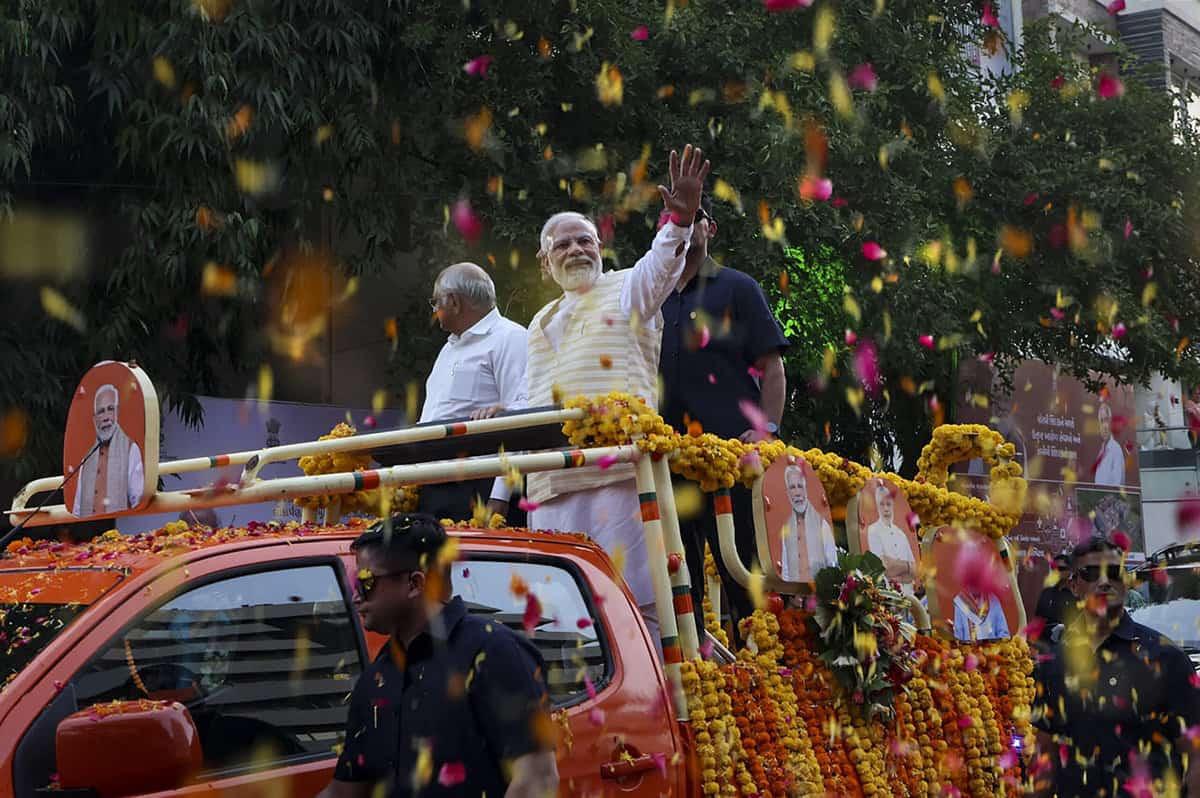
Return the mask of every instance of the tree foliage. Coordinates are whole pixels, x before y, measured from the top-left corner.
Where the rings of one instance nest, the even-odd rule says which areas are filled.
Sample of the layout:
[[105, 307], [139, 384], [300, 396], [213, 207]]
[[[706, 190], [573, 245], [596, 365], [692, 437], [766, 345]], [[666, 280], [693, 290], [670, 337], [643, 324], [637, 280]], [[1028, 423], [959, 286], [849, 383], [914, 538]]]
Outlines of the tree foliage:
[[[289, 347], [271, 285], [296, 252], [355, 276], [395, 269], [399, 251], [414, 252], [430, 278], [445, 263], [469, 258], [491, 267], [502, 290], [520, 290], [515, 316], [524, 322], [550, 293], [538, 278], [535, 237], [548, 214], [571, 207], [600, 219], [610, 261], [629, 266], [652, 237], [668, 149], [696, 141], [713, 161], [720, 259], [755, 276], [772, 293], [795, 344], [787, 357], [792, 391], [785, 427], [797, 443], [828, 446], [853, 457], [900, 448], [910, 466], [939, 405], [952, 405], [955, 363], [982, 354], [1009, 368], [1019, 358], [1040, 357], [1079, 375], [1100, 371], [1128, 380], [1195, 373], [1196, 302], [1197, 138], [1175, 115], [1172, 100], [1127, 77], [1122, 98], [1097, 98], [1097, 76], [1042, 24], [1030, 28], [1012, 74], [991, 78], [967, 57], [973, 47], [999, 45], [976, 5], [946, 0], [851, 0], [771, 15], [757, 1], [693, 0], [668, 12], [649, 0], [475, 0], [467, 5], [430, 0], [202, 0], [155, 3], [21, 0], [0, 15], [0, 168], [6, 209], [67, 204], [106, 229], [85, 277], [7, 277], [6, 321], [0, 323], [0, 407], [29, 410], [33, 445], [4, 467], [21, 476], [56, 470], [67, 388], [90, 363], [106, 357], [135, 358], [145, 366], [169, 404], [195, 416], [192, 394], [213, 390], [221, 374], [250, 374], [273, 348]], [[425, 373], [434, 353], [408, 344], [426, 317], [422, 296], [398, 299], [399, 349], [391, 371], [401, 383]], [[861, 396], [846, 330], [878, 347], [884, 392]], [[83, 334], [44, 314], [34, 298], [43, 284], [54, 284], [89, 322]], [[802, 201], [797, 181], [818, 166], [833, 183], [832, 201]], [[869, 63], [879, 86], [847, 86], [847, 76]], [[463, 220], [482, 226], [478, 242], [459, 233]], [[868, 241], [888, 252], [881, 260], [863, 256]]]

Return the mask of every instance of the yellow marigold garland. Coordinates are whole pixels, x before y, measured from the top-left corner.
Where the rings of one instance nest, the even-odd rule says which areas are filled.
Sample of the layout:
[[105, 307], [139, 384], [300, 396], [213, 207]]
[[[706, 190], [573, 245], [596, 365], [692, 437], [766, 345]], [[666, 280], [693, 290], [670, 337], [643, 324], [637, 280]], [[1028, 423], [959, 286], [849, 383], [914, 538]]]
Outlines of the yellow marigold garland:
[[[815, 449], [804, 451], [775, 440], [746, 444], [736, 439], [726, 440], [708, 433], [677, 433], [639, 397], [615, 391], [601, 398], [575, 397], [564, 402], [566, 408], [585, 408], [588, 412], [583, 420], [566, 422], [562, 430], [573, 445], [580, 447], [622, 445], [634, 442], [645, 452], [670, 456], [671, 471], [697, 483], [702, 490], [710, 492], [739, 483], [749, 485], [778, 457], [788, 456], [806, 459], [820, 478], [831, 506], [845, 506], [871, 476], [882, 476], [903, 489], [912, 508], [926, 527], [956, 523], [973, 528], [997, 539], [1007, 534], [1019, 521], [1027, 487], [1018, 464], [1007, 461], [1013, 449], [996, 431], [977, 425], [944, 425], [937, 428], [922, 457], [923, 470], [914, 481], [889, 473], [875, 474], [869, 469], [840, 456]], [[981, 456], [992, 465], [991, 502], [946, 490], [943, 475], [952, 461], [969, 456]]]

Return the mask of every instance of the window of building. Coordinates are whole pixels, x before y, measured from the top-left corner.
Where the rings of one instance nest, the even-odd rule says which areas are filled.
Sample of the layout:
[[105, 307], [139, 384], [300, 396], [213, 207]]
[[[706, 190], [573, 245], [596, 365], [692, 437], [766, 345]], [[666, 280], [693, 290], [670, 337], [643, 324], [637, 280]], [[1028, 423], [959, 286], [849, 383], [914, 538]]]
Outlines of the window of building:
[[525, 635], [525, 616], [529, 603], [528, 594], [536, 597], [541, 612], [528, 635], [546, 662], [549, 693], [554, 707], [568, 706], [586, 699], [589, 680], [595, 690], [601, 690], [612, 674], [607, 645], [599, 628], [600, 618], [577, 576], [561, 566], [535, 562], [518, 562], [483, 559], [457, 563], [452, 570], [453, 592], [462, 597], [470, 612], [488, 616]]

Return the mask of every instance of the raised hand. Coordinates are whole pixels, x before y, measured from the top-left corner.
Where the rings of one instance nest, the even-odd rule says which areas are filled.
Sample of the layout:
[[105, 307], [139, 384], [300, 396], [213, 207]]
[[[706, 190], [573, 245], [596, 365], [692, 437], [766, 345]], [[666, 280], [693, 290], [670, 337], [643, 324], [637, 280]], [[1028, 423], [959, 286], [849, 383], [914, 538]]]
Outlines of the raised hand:
[[684, 147], [682, 158], [673, 149], [670, 154], [669, 171], [671, 187], [658, 186], [666, 211], [675, 215], [680, 224], [686, 226], [691, 224], [699, 207], [705, 180], [710, 170], [710, 163], [706, 160], [702, 160], [702, 150], [689, 144]]

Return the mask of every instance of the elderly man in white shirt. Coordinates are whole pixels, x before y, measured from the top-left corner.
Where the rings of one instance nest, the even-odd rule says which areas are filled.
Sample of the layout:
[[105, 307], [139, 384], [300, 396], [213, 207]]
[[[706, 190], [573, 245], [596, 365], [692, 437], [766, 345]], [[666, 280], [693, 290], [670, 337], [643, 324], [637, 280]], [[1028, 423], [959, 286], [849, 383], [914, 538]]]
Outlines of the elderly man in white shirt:
[[[435, 362], [426, 383], [426, 395], [420, 419], [421, 423], [453, 419], [489, 417], [500, 409], [519, 409], [526, 404], [526, 328], [502, 316], [496, 307], [495, 285], [485, 270], [472, 263], [458, 263], [445, 268], [437, 277], [430, 303], [441, 327], [450, 334]], [[507, 514], [511, 490], [503, 477], [494, 479], [422, 486], [420, 509], [437, 517], [459, 520], [472, 517], [476, 499], [486, 499], [489, 513]]]
[[[661, 307], [681, 275], [709, 163], [689, 144], [680, 158], [673, 150], [670, 157], [671, 189], [659, 185], [668, 219], [658, 232], [648, 252], [630, 269], [603, 273], [598, 230], [590, 218], [574, 212], [557, 213], [545, 223], [540, 236], [539, 256], [544, 271], [564, 292], [540, 310], [529, 325], [529, 402], [536, 406], [554, 403], [554, 397], [595, 396], [618, 390], [638, 395], [654, 407], [657, 401], [657, 376], [662, 332]], [[586, 532], [620, 562], [624, 578], [647, 620], [655, 627], [654, 597], [632, 466], [623, 463], [606, 469], [590, 467], [528, 475], [526, 497], [538, 507], [530, 513], [530, 527]]]

